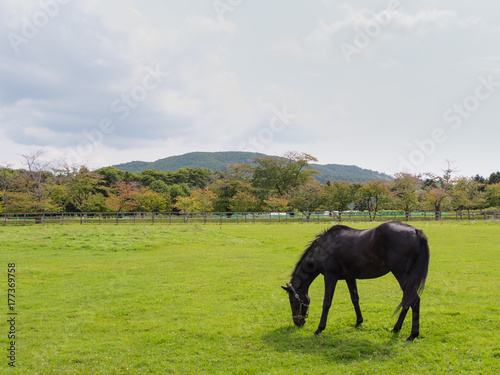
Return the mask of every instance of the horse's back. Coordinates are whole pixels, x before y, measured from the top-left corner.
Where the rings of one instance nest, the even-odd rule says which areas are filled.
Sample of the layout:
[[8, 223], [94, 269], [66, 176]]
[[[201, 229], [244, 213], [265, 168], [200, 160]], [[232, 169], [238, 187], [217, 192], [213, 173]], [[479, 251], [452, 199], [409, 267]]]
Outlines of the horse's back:
[[418, 252], [417, 229], [407, 224], [399, 222], [388, 222], [371, 229], [360, 230], [344, 226], [338, 226], [332, 227], [330, 233], [335, 236], [332, 252], [333, 257], [331, 267], [339, 274], [341, 279], [355, 278], [360, 279], [367, 279], [380, 277], [390, 272], [397, 273], [404, 272], [413, 264]]

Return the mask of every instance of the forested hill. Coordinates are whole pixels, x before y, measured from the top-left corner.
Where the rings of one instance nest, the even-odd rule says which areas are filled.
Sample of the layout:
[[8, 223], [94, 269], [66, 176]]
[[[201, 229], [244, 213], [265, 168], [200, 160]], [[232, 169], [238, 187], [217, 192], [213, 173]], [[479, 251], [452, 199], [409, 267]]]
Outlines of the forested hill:
[[[135, 161], [117, 165], [113, 165], [118, 169], [135, 173], [150, 169], [154, 169], [166, 172], [171, 171], [176, 171], [182, 168], [206, 168], [213, 171], [218, 171], [227, 170], [227, 166], [231, 164], [240, 164], [245, 163], [252, 164], [255, 157], [261, 157], [268, 156], [260, 153], [240, 152], [193, 152], [182, 155], [169, 157], [152, 162]], [[322, 174], [316, 176], [317, 181], [324, 183], [328, 180], [335, 181], [364, 182], [374, 180], [390, 181], [392, 178], [388, 175], [370, 170], [360, 168], [356, 166], [352, 166], [333, 164], [311, 164], [314, 169]]]

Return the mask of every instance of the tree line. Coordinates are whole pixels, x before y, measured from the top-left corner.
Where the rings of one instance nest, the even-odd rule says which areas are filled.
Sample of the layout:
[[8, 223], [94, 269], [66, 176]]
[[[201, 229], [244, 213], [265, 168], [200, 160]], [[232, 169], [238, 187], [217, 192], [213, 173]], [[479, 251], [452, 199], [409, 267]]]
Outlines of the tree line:
[[230, 164], [227, 171], [214, 172], [204, 168], [182, 168], [174, 172], [147, 170], [137, 173], [123, 171], [113, 167], [107, 167], [92, 171], [84, 166], [71, 166], [63, 162], [51, 162], [44, 160], [42, 150], [32, 154], [23, 156], [24, 169], [14, 169], [7, 165], [0, 165], [0, 212], [10, 213], [59, 212], [262, 212], [295, 212], [310, 213], [320, 210], [339, 212], [351, 210], [368, 212], [372, 216], [382, 210], [397, 210], [407, 212], [418, 210], [437, 212], [500, 208], [500, 172], [493, 173], [487, 178], [477, 175], [473, 177], [455, 177], [450, 162], [441, 175], [401, 173], [396, 174], [391, 182], [373, 181], [362, 183], [351, 183], [344, 181], [327, 181], [323, 185], [314, 178], [318, 173], [310, 166], [317, 159], [305, 153], [289, 152], [282, 157], [257, 156], [252, 164]]

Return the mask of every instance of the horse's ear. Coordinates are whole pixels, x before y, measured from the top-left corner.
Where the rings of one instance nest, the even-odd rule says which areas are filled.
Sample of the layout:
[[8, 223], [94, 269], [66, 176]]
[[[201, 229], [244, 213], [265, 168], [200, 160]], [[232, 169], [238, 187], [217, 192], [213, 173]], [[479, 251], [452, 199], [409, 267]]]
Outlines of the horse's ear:
[[286, 287], [282, 286], [282, 289], [288, 292], [289, 291], [288, 286]]

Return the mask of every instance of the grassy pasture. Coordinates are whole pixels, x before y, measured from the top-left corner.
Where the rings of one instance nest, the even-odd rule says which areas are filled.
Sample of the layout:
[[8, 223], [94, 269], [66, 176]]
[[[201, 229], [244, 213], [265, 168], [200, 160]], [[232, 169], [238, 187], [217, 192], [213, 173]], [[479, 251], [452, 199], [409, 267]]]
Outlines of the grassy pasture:
[[[310, 316], [304, 328], [293, 327], [288, 299], [279, 286], [286, 283], [298, 256], [324, 225], [175, 225], [100, 226], [56, 225], [21, 227], [0, 227], [0, 290], [7, 295], [7, 264], [16, 262], [16, 369], [9, 368], [7, 358], [8, 344], [7, 301], [1, 302], [2, 322], [0, 326], [0, 374], [13, 374], [334, 374], [431, 374], [460, 373], [495, 374], [500, 372], [500, 222], [456, 222], [446, 223], [416, 222], [415, 226], [423, 229], [429, 238], [431, 253], [430, 269], [421, 309], [421, 336], [412, 343], [405, 343], [411, 324], [409, 315], [399, 336], [390, 332], [397, 318], [391, 315], [402, 297], [396, 281], [390, 274], [380, 279], [358, 281], [364, 324], [354, 329], [355, 316], [345, 283], [338, 283], [326, 330], [318, 337], [313, 336], [321, 314], [323, 283], [320, 277], [312, 284]], [[364, 228], [377, 224], [361, 223], [352, 226]]]

